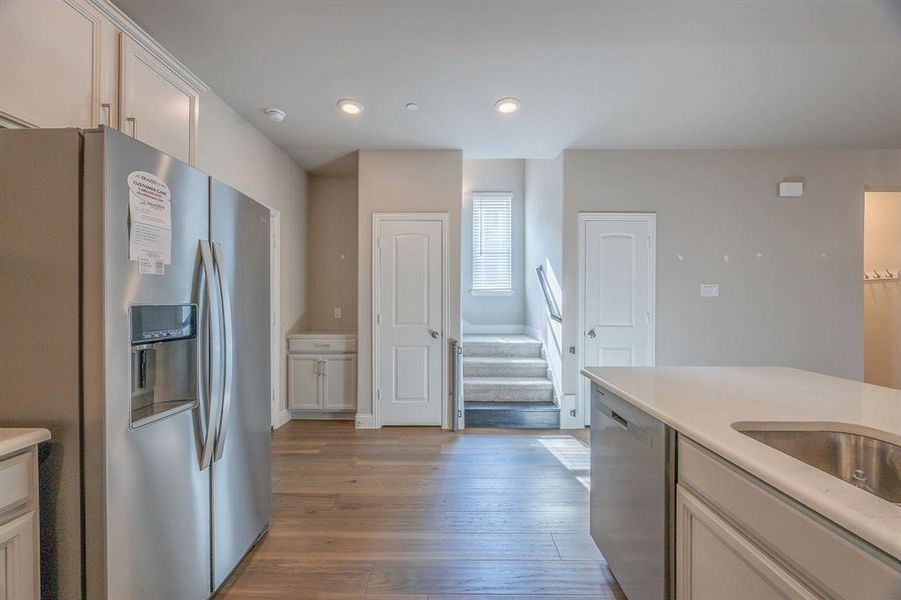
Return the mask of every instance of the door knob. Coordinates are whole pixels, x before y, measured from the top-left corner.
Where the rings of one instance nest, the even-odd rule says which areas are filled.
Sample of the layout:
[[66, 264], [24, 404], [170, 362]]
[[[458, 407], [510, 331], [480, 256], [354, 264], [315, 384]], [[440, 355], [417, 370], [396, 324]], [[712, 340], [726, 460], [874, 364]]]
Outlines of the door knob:
[[430, 330], [430, 334], [432, 338], [436, 339], [440, 337], [440, 333], [438, 331], [434, 330]]
[[596, 337], [596, 333], [594, 329], [592, 329], [588, 331], [587, 336], [590, 338], [594, 338]]

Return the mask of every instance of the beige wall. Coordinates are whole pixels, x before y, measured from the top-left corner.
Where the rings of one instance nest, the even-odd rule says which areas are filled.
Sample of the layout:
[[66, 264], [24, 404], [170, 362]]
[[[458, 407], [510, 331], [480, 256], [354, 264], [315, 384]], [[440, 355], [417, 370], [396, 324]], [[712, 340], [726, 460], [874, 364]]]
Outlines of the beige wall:
[[[310, 177], [309, 258], [308, 282], [309, 329], [315, 331], [356, 331], [357, 320], [358, 184], [356, 177], [327, 177]], [[336, 305], [341, 308], [342, 317], [338, 319], [333, 318]]]
[[[522, 326], [525, 322], [525, 293], [524, 244], [524, 159], [470, 159], [463, 162], [462, 254], [461, 258], [462, 280], [462, 313], [465, 327]], [[512, 192], [512, 240], [513, 244], [512, 276], [513, 294], [508, 296], [473, 295], [471, 291], [472, 279], [472, 192]], [[504, 333], [503, 329], [496, 328], [485, 333]]]
[[[213, 93], [207, 91], [201, 95], [196, 162], [198, 168], [239, 190], [263, 204], [281, 211], [280, 254], [281, 287], [280, 294], [281, 357], [285, 355], [284, 333], [305, 327], [307, 316], [306, 287], [307, 178], [306, 174], [296, 163]], [[281, 396], [280, 409], [286, 408], [286, 361], [281, 359]]]
[[[860, 276], [863, 262], [863, 199], [865, 186], [901, 187], [901, 150], [849, 151], [565, 151], [564, 156], [564, 201], [563, 264], [565, 317], [563, 346], [578, 345], [577, 290], [577, 216], [580, 211], [648, 211], [657, 213], [657, 330], [656, 360], [658, 365], [788, 365], [856, 379], [863, 376], [863, 295]], [[777, 198], [777, 183], [790, 176], [803, 176], [806, 180], [803, 198]], [[564, 352], [564, 393], [575, 393], [579, 381], [577, 356]], [[699, 299], [698, 287], [701, 282], [720, 283], [719, 299]]]
[[372, 245], [372, 213], [377, 212], [444, 212], [448, 213], [449, 283], [448, 330], [443, 337], [447, 341], [460, 338], [460, 263], [462, 184], [462, 152], [458, 150], [440, 150], [406, 151], [359, 151], [358, 193], [359, 203], [358, 225], [359, 229], [358, 318], [358, 416], [371, 415], [373, 394], [372, 387], [371, 319]]
[[[864, 381], [901, 390], [901, 280], [864, 282]], [[867, 192], [865, 200], [864, 270], [869, 272], [890, 270], [897, 272], [901, 267], [901, 192]]]

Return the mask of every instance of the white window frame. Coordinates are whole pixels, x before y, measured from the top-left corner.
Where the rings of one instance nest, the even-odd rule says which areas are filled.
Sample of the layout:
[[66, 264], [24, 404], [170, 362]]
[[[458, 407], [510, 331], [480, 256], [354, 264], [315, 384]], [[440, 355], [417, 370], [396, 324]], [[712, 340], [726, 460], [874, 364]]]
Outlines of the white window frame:
[[[472, 253], [472, 263], [471, 284], [470, 293], [474, 296], [508, 296], [513, 295], [514, 291], [513, 286], [513, 239], [514, 227], [513, 220], [514, 216], [513, 211], [513, 196], [512, 192], [472, 192], [472, 228], [473, 242], [471, 251]], [[510, 228], [510, 242], [509, 246], [508, 257], [510, 268], [509, 279], [510, 285], [509, 289], [476, 288], [475, 284], [476, 268], [476, 232], [475, 221], [477, 213], [476, 210], [477, 199], [504, 199], [508, 201], [510, 206], [510, 216], [509, 220]]]

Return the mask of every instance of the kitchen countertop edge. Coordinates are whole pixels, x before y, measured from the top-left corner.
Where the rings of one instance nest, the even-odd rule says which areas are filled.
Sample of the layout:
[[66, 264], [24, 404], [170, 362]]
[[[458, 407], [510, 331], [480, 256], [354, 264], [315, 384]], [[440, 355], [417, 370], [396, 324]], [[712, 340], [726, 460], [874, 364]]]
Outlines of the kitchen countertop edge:
[[47, 441], [51, 438], [51, 434], [47, 429], [39, 428], [0, 428], [0, 459], [42, 442]]

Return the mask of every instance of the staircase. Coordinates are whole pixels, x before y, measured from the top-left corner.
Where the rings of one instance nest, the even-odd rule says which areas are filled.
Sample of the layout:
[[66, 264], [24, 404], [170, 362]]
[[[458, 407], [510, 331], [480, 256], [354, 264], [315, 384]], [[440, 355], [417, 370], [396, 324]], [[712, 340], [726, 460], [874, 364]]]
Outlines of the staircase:
[[555, 402], [553, 384], [548, 378], [548, 366], [542, 354], [542, 345], [539, 340], [523, 335], [465, 335], [463, 342], [464, 353], [463, 364], [463, 385], [466, 427], [519, 428], [559, 428], [559, 408]]

